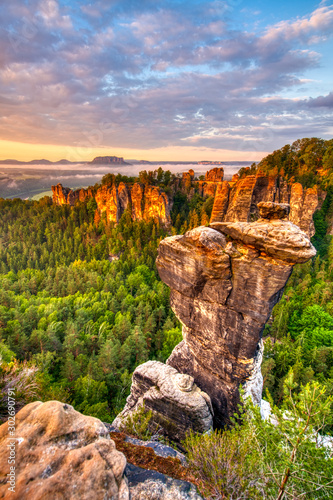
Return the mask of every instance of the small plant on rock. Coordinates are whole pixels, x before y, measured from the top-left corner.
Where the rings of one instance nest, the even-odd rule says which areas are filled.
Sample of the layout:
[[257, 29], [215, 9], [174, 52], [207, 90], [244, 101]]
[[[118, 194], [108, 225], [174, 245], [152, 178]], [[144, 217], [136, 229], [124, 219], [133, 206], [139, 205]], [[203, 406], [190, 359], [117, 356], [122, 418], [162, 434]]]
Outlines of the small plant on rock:
[[121, 429], [122, 431], [139, 439], [148, 441], [149, 440], [154, 440], [158, 434], [159, 428], [158, 424], [153, 423], [152, 420], [153, 414], [152, 410], [145, 410], [145, 404], [143, 403], [137, 410], [128, 416], [123, 425]]

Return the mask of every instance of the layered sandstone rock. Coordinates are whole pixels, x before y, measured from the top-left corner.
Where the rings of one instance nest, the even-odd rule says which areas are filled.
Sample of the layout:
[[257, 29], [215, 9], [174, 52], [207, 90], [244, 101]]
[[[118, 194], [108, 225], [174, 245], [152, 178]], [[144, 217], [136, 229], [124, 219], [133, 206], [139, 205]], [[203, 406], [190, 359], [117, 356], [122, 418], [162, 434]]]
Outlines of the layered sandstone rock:
[[312, 216], [318, 206], [318, 191], [316, 185], [312, 188], [304, 189], [300, 183], [295, 183], [291, 186], [290, 205], [291, 207], [289, 220], [296, 224], [304, 231], [313, 236], [315, 232], [315, 230]]
[[127, 419], [144, 406], [146, 411], [150, 410], [153, 412], [152, 421], [153, 426], [159, 425], [162, 434], [179, 443], [185, 438], [186, 432], [190, 429], [196, 432], [204, 432], [209, 430], [213, 423], [211, 403], [210, 398], [194, 384], [193, 377], [178, 372], [175, 368], [156, 361], [149, 361], [136, 368], [133, 374], [131, 393], [122, 412], [117, 416], [112, 425], [121, 430]]
[[223, 180], [224, 172], [223, 168], [216, 167], [206, 172], [204, 181], [199, 181], [199, 194], [204, 197], [212, 196], [214, 197], [219, 185], [221, 184]]
[[224, 170], [225, 169], [216, 167], [206, 172], [205, 177], [205, 181], [208, 182], [222, 182], [224, 174]]
[[99, 211], [101, 214], [105, 212], [108, 220], [114, 222], [118, 222], [121, 216], [121, 210], [119, 201], [118, 190], [116, 186], [110, 186], [105, 185], [100, 187], [96, 193], [95, 198]]
[[[314, 227], [312, 217], [314, 213], [318, 208], [319, 200], [317, 187], [305, 189], [305, 191], [300, 183], [289, 184], [281, 178], [277, 176], [269, 176], [260, 171], [255, 175], [249, 175], [240, 179], [238, 176], [234, 176], [231, 182], [224, 182], [218, 186], [215, 197], [211, 218], [211, 222], [234, 222], [238, 221], [247, 222], [257, 219], [259, 216], [257, 206], [261, 201], [284, 203], [290, 204], [290, 214], [289, 219], [310, 236], [314, 235]], [[319, 193], [322, 196], [326, 193]]]
[[139, 183], [135, 183], [132, 188], [131, 192], [132, 208], [132, 219], [135, 220], [143, 220], [144, 208], [144, 185]]
[[229, 181], [224, 181], [218, 184], [215, 196], [210, 222], [223, 221], [228, 208], [229, 202], [229, 198], [231, 189]]
[[145, 188], [144, 207], [144, 219], [147, 220], [152, 218], [156, 218], [160, 220], [164, 225], [170, 225], [170, 220], [169, 203], [167, 195], [163, 192], [156, 186], [148, 186]]
[[[273, 307], [279, 301], [294, 264], [305, 262], [316, 253], [306, 234], [291, 222], [286, 220], [288, 207], [266, 202], [259, 204], [260, 219], [254, 223], [242, 222], [212, 223], [210, 227], [199, 227], [181, 236], [168, 237], [160, 243], [157, 267], [161, 278], [171, 289], [170, 301], [173, 309], [183, 326], [183, 340], [174, 350], [167, 363], [182, 373], [191, 375], [198, 386], [210, 396], [214, 412], [214, 426], [223, 427], [237, 409], [239, 385], [248, 383], [257, 394], [255, 398], [260, 399], [258, 392], [258, 361], [262, 355], [260, 340], [264, 326], [270, 315]], [[284, 220], [276, 219], [283, 216]]]
[[63, 187], [60, 183], [55, 186], [52, 186], [53, 199], [53, 203], [59, 205], [64, 205], [68, 204], [69, 205], [74, 206], [75, 202], [79, 197], [79, 193], [74, 194], [73, 190], [69, 188]]
[[256, 183], [256, 176], [250, 175], [244, 178], [240, 179], [232, 189], [229, 198], [229, 202], [225, 218], [226, 221], [234, 222], [237, 221], [248, 221], [251, 207], [253, 191]]
[[76, 200], [83, 201], [89, 198], [95, 197], [98, 209], [101, 214], [105, 212], [108, 221], [118, 223], [120, 218], [129, 205], [131, 204], [132, 208], [132, 220], [148, 220], [152, 218], [157, 220], [162, 224], [166, 226], [171, 225], [170, 210], [170, 203], [166, 194], [158, 187], [135, 183], [131, 188], [122, 182], [117, 186], [102, 185], [94, 194], [91, 188], [73, 191], [72, 189], [64, 187], [60, 184], [52, 187], [54, 203], [60, 205], [68, 204], [74, 207]]
[[[64, 500], [79, 499], [83, 500], [112, 498], [120, 500], [129, 500], [129, 490], [124, 474], [126, 463], [125, 456], [116, 450], [114, 442], [110, 439], [108, 431], [104, 424], [96, 418], [85, 416], [74, 410], [71, 406], [55, 401], [50, 401], [46, 403], [36, 402], [28, 404], [16, 415], [15, 441], [11, 439], [7, 422], [0, 427], [0, 498], [16, 500], [28, 499], [37, 500], [58, 498]], [[10, 471], [8, 461], [8, 443], [15, 443], [12, 448], [15, 454], [15, 492], [8, 490], [7, 475]]]
[[173, 479], [161, 473], [151, 470], [146, 470], [129, 464], [126, 469], [131, 495], [131, 500], [205, 500], [198, 493], [195, 486], [189, 482]]

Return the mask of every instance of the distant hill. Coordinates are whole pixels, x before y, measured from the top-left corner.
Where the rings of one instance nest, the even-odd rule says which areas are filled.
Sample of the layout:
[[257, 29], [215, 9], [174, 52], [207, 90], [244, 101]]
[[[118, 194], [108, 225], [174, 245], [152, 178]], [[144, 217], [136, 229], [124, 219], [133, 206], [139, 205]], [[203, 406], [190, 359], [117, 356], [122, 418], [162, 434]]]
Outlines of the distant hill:
[[129, 165], [129, 163], [126, 163], [122, 157], [110, 156], [98, 156], [100, 157], [95, 157], [91, 162], [87, 162], [90, 164], [109, 165], [109, 164], [124, 165]]
[[80, 162], [71, 162], [67, 160], [64, 159], [54, 162], [45, 159], [33, 160], [27, 162], [11, 159], [8, 159], [4, 160], [0, 160], [0, 164], [13, 165], [48, 165], [69, 164], [77, 164]]
[[125, 162], [123, 158], [114, 156], [95, 157], [91, 162], [72, 162], [68, 160], [63, 159], [53, 162], [49, 160], [43, 159], [39, 159], [28, 161], [21, 161], [13, 159], [0, 160], [0, 164], [13, 165], [57, 165], [61, 164], [68, 165], [75, 165], [83, 163], [91, 165], [97, 164], [100, 165], [129, 165], [131, 163]]

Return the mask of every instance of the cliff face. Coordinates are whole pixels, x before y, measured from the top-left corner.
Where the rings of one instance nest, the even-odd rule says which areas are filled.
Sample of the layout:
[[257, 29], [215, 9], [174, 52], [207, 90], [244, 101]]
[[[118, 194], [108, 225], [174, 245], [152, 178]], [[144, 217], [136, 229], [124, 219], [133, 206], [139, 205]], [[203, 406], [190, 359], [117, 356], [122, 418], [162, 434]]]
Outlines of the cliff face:
[[166, 226], [170, 225], [171, 221], [170, 216], [170, 203], [166, 194], [157, 187], [153, 186], [147, 186], [136, 182], [131, 188], [122, 182], [118, 186], [101, 186], [94, 195], [91, 189], [86, 190], [82, 189], [74, 191], [59, 184], [56, 186], [52, 186], [53, 198], [53, 202], [59, 205], [68, 204], [74, 207], [76, 200], [83, 201], [94, 196], [100, 213], [105, 212], [108, 221], [118, 223], [121, 216], [131, 203], [132, 209], [132, 220], [142, 220], [157, 219], [161, 223]]
[[[241, 222], [212, 223], [210, 227], [199, 227], [181, 236], [168, 237], [160, 243], [157, 267], [161, 278], [171, 289], [170, 301], [173, 309], [183, 326], [183, 340], [174, 350], [167, 363], [181, 372], [192, 376], [198, 387], [210, 396], [214, 412], [214, 423], [217, 428], [227, 423], [237, 408], [239, 385], [251, 382], [253, 387], [253, 374], [258, 372], [258, 361], [261, 355], [260, 340], [263, 329], [273, 307], [279, 301], [294, 264], [306, 261], [314, 255], [315, 251], [306, 234], [286, 218], [289, 206], [261, 202], [260, 207], [262, 218], [253, 223]], [[251, 178], [245, 185], [250, 191], [253, 182]]]
[[214, 197], [217, 189], [219, 185], [223, 180], [224, 172], [223, 168], [216, 167], [211, 170], [206, 172], [204, 181], [199, 181], [199, 194], [205, 197], [212, 196]]
[[294, 183], [291, 188], [290, 202], [291, 210], [289, 219], [300, 227], [304, 231], [313, 236], [315, 231], [312, 215], [318, 206], [318, 195], [317, 186], [304, 190], [300, 183]]
[[106, 212], [107, 218], [109, 221], [118, 222], [121, 216], [121, 209], [119, 201], [118, 190], [115, 186], [113, 187], [103, 186], [96, 191], [95, 199], [100, 213]]
[[72, 189], [64, 187], [63, 187], [60, 183], [55, 186], [52, 186], [53, 200], [54, 203], [59, 205], [63, 205], [67, 204], [73, 206], [74, 206], [75, 202], [75, 201], [79, 199], [79, 193], [78, 191], [74, 192], [73, 191]]
[[255, 175], [249, 175], [240, 179], [235, 175], [230, 183], [220, 183], [217, 189], [211, 218], [211, 222], [234, 222], [238, 221], [247, 222], [258, 217], [257, 203], [268, 201], [280, 203], [289, 203], [291, 208], [290, 213], [289, 220], [297, 225], [310, 236], [314, 235], [314, 228], [312, 217], [318, 206], [319, 202], [317, 186], [303, 190], [302, 185], [298, 183], [290, 185], [285, 182], [282, 178], [275, 176], [269, 176], [259, 172]]

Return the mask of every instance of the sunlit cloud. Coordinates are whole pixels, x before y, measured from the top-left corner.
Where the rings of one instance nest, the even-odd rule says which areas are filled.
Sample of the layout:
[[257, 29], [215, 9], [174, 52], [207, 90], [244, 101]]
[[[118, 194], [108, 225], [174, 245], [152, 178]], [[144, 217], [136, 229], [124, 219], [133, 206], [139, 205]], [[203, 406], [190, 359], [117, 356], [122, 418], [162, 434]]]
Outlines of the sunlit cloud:
[[318, 93], [318, 83], [307, 77], [308, 72], [323, 65], [322, 47], [330, 42], [333, 31], [333, 6], [322, 5], [304, 17], [283, 20], [268, 26], [263, 31], [235, 28], [234, 19], [239, 13], [222, 2], [196, 2], [190, 10], [187, 2], [118, 1], [100, 2], [13, 0], [0, 6], [1, 20], [6, 28], [0, 32], [1, 51], [0, 56], [0, 136], [2, 140], [77, 148], [120, 148], [146, 151], [164, 148], [182, 148], [197, 145], [222, 151], [268, 151], [282, 145], [286, 139], [286, 129], [290, 134], [289, 141], [305, 135], [320, 135], [327, 139], [331, 130], [328, 125], [332, 108], [332, 92]]

